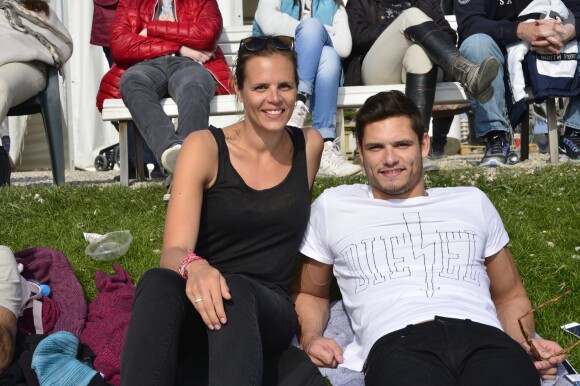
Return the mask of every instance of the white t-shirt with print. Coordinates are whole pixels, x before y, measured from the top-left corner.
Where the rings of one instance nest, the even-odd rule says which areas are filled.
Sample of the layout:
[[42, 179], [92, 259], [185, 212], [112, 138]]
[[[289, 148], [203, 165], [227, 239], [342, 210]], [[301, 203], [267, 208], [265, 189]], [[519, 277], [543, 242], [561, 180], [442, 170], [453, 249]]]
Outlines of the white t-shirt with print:
[[310, 221], [301, 248], [303, 254], [324, 264], [332, 264], [355, 335], [354, 341], [345, 348], [343, 366], [360, 372], [372, 345], [381, 337], [408, 325], [430, 320], [437, 316], [471, 320], [502, 329], [489, 290], [489, 281], [484, 263], [485, 257], [494, 255], [508, 243], [509, 238], [497, 211], [484, 192], [472, 187], [436, 188], [427, 190], [428, 195], [406, 199], [381, 200], [373, 197], [370, 186], [359, 184], [328, 189], [313, 203]]

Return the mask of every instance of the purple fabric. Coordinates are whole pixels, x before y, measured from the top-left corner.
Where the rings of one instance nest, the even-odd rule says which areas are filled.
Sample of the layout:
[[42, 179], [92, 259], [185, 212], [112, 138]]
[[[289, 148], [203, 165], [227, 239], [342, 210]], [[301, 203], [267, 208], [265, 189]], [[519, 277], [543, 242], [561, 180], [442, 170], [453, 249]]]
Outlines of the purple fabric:
[[97, 271], [95, 280], [98, 293], [96, 297], [90, 304], [85, 328], [80, 337], [82, 343], [86, 344], [97, 355], [93, 364], [95, 369], [103, 374], [107, 383], [113, 385], [120, 385], [120, 375], [121, 357], [125, 333], [130, 320], [135, 288], [128, 273], [122, 269], [118, 264], [112, 265], [117, 274], [108, 276], [103, 271]]
[[[44, 333], [49, 334], [59, 331], [67, 331], [79, 337], [83, 329], [87, 313], [87, 306], [82, 288], [67, 257], [59, 251], [47, 248], [37, 247], [15, 253], [16, 261], [22, 264], [24, 268], [21, 275], [27, 279], [33, 279], [43, 284], [49, 285], [51, 292], [51, 296], [42, 298], [43, 305], [42, 316]], [[19, 320], [19, 333], [35, 333], [31, 312], [28, 310]]]

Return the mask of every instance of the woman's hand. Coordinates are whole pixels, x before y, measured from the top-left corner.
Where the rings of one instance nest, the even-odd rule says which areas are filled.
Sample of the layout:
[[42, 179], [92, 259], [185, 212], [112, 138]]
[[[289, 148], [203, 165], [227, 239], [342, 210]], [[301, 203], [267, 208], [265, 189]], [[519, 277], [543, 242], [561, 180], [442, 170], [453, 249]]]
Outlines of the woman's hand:
[[187, 273], [186, 294], [202, 318], [204, 322], [210, 330], [219, 330], [222, 324], [228, 323], [223, 304], [223, 299], [230, 300], [231, 296], [225, 279], [218, 270], [205, 261], [200, 260], [189, 263], [186, 268]]

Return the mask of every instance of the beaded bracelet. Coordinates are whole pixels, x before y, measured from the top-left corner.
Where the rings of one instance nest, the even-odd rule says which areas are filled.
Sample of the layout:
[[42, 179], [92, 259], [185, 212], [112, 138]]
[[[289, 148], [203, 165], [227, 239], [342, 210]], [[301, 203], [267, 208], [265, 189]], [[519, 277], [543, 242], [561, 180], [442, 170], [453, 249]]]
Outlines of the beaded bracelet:
[[203, 261], [208, 261], [192, 252], [191, 252], [187, 254], [187, 255], [182, 261], [179, 266], [179, 272], [184, 279], [187, 280], [188, 274], [186, 270], [186, 266], [190, 263], [194, 261], [202, 260]]

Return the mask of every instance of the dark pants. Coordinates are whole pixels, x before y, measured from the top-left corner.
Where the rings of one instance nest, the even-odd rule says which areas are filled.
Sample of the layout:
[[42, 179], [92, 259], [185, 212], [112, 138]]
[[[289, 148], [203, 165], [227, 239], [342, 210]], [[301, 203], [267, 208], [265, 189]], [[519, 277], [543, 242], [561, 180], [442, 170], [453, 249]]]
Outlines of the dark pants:
[[365, 386], [382, 385], [412, 385], [449, 386], [454, 385], [485, 386], [540, 385], [540, 379], [531, 359], [522, 347], [502, 331], [496, 328], [467, 320], [436, 317], [434, 321], [409, 326], [384, 336], [375, 343], [369, 353], [365, 367]]
[[243, 275], [224, 275], [233, 299], [224, 302], [228, 322], [218, 331], [212, 331], [207, 328], [185, 293], [185, 282], [177, 272], [165, 269], [156, 268], [145, 272], [137, 287], [133, 307], [133, 314], [126, 334], [122, 358], [121, 375], [122, 385], [220, 385], [324, 385], [323, 377], [305, 353], [294, 347], [289, 347], [296, 330], [297, 318], [293, 305], [289, 300], [272, 290]]
[[[181, 143], [190, 132], [207, 128], [209, 124], [210, 102], [215, 93], [215, 81], [211, 73], [201, 64], [186, 57], [176, 56], [162, 56], [135, 64], [127, 69], [122, 76], [119, 87], [125, 104], [129, 110], [138, 129], [154, 154], [155, 158], [160, 161], [162, 153], [171, 146]], [[164, 112], [159, 100], [169, 95], [176, 102], [179, 113], [177, 132], [172, 121]]]

